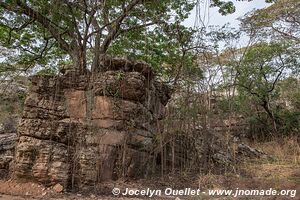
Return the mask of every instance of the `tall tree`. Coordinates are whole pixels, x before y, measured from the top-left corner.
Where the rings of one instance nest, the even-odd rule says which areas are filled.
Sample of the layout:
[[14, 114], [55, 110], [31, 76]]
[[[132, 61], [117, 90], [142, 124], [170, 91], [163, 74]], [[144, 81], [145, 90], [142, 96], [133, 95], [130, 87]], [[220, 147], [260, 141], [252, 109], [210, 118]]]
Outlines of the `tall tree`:
[[90, 63], [93, 69], [98, 68], [101, 57], [105, 54], [112, 43], [119, 37], [124, 34], [139, 30], [140, 34], [144, 34], [146, 30], [150, 31], [156, 28], [164, 28], [175, 23], [179, 23], [188, 17], [188, 13], [193, 9], [194, 4], [185, 0], [173, 1], [169, 0], [157, 1], [135, 0], [66, 0], [44, 0], [40, 1], [30, 0], [2, 0], [0, 3], [0, 23], [1, 45], [10, 48], [20, 50], [20, 53], [27, 56], [27, 61], [31, 61], [37, 59], [41, 60], [50, 54], [54, 55], [65, 54], [69, 56], [78, 70], [84, 72]]
[[[201, 1], [195, 0], [188, 1], [186, 0], [155, 0], [151, 1], [147, 0], [43, 0], [39, 1], [35, 0], [0, 0], [0, 45], [10, 49], [16, 50], [16, 55], [9, 58], [20, 66], [27, 68], [39, 64], [47, 64], [50, 60], [52, 64], [57, 62], [58, 58], [62, 60], [72, 60], [73, 64], [79, 71], [83, 72], [91, 65], [93, 70], [98, 67], [102, 56], [106, 54], [110, 47], [119, 38], [124, 37], [130, 40], [134, 37], [134, 41], [145, 41], [145, 35], [155, 36], [157, 41], [159, 34], [164, 36], [159, 38], [167, 44], [170, 37], [165, 37], [165, 30], [175, 30], [174, 27], [179, 28], [178, 33], [182, 33], [186, 31], [183, 26], [178, 26], [189, 16], [189, 12]], [[220, 8], [219, 12], [224, 15], [236, 11], [232, 1], [227, 2], [220, 0], [208, 0], [211, 6], [215, 6]], [[181, 49], [179, 56], [186, 55], [187, 48], [182, 48], [182, 39], [174, 46]], [[118, 46], [121, 48], [128, 48], [126, 47]]]
[[238, 88], [242, 96], [243, 95], [250, 95], [250, 98], [265, 111], [273, 123], [274, 130], [277, 131], [277, 123], [273, 108], [271, 103], [274, 98], [278, 92], [278, 83], [283, 79], [290, 73], [293, 68], [299, 68], [299, 58], [294, 56], [294, 49], [289, 47], [284, 44], [278, 43], [260, 43], [252, 46], [247, 50], [244, 57], [238, 65], [236, 65], [237, 75], [237, 80]]

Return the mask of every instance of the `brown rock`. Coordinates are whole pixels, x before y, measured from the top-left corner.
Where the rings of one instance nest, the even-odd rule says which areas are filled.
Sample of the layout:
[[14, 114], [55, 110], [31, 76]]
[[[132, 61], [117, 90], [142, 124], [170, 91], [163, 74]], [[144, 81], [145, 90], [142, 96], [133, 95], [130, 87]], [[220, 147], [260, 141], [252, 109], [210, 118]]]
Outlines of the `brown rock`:
[[64, 104], [61, 100], [56, 100], [55, 98], [49, 99], [50, 98], [44, 95], [41, 95], [35, 92], [31, 92], [27, 97], [24, 104], [25, 104], [24, 112], [23, 116], [24, 118], [28, 118], [35, 119], [33, 118], [44, 119], [59, 119], [67, 117], [66, 109]]
[[272, 157], [270, 156], [264, 152], [260, 150], [253, 148], [243, 143], [238, 145], [237, 151], [239, 155], [244, 157], [245, 158], [262, 158], [267, 159]]
[[127, 73], [120, 71], [108, 71], [98, 76], [94, 85], [94, 91], [95, 95], [105, 96], [109, 96], [119, 98], [130, 100], [139, 101], [143, 101], [145, 94], [146, 90], [145, 89], [145, 77], [141, 74], [137, 72], [127, 72]]
[[87, 117], [86, 104], [87, 103], [86, 100], [85, 93], [84, 91], [80, 91], [68, 90], [64, 93], [66, 100], [66, 106], [70, 117], [73, 118], [81, 118], [83, 119]]
[[61, 193], [64, 189], [64, 187], [60, 184], [58, 183], [53, 186], [53, 190], [57, 193]]
[[102, 70], [106, 71], [109, 70], [118, 70], [131, 71], [134, 63], [131, 61], [125, 58], [113, 58], [106, 56], [102, 61]]
[[88, 132], [85, 136], [85, 141], [87, 145], [93, 145], [97, 144], [104, 145], [119, 145], [123, 143], [124, 143], [125, 138], [126, 134], [124, 131], [120, 131], [107, 129], [99, 129], [99, 130], [91, 132]]
[[94, 108], [92, 112], [92, 118], [95, 119], [104, 119], [123, 120], [127, 120], [129, 121], [138, 118], [139, 120], [150, 121], [152, 120], [151, 115], [147, 110], [141, 103], [128, 101], [126, 100], [109, 98], [109, 97], [100, 96], [96, 96], [94, 99]]
[[92, 185], [104, 180], [114, 180], [123, 176], [132, 177], [141, 177], [147, 175], [149, 163], [153, 159], [149, 153], [152, 147], [152, 137], [160, 125], [159, 120], [163, 118], [165, 113], [164, 107], [169, 97], [167, 89], [153, 80], [153, 72], [148, 64], [141, 62], [128, 61], [127, 59], [109, 59], [102, 62], [104, 72], [97, 74], [91, 74], [80, 75], [77, 71], [72, 71], [60, 77], [48, 76], [32, 76], [32, 87], [26, 100], [23, 116], [19, 123], [17, 144], [13, 168], [13, 173], [16, 178], [37, 181], [49, 185], [56, 184], [57, 192], [63, 191], [63, 186], [76, 184], [80, 188], [85, 185]]
[[134, 72], [138, 72], [142, 74], [148, 79], [152, 79], [154, 75], [153, 71], [150, 65], [147, 63], [143, 61], [132, 61], [128, 59], [124, 58], [113, 58], [106, 56], [102, 61], [102, 71], [109, 71], [111, 70], [115, 71]]
[[119, 130], [123, 129], [125, 125], [123, 122], [123, 120], [119, 120], [105, 119], [93, 119], [92, 122], [93, 125], [100, 128], [110, 129], [114, 129]]
[[18, 131], [20, 136], [28, 136], [44, 140], [50, 140], [66, 144], [73, 144], [76, 139], [76, 133], [79, 134], [85, 131], [85, 127], [80, 124], [79, 121], [75, 122], [69, 119], [63, 120], [57, 120], [35, 119], [30, 119], [24, 118], [20, 120], [19, 125]]
[[17, 138], [17, 135], [14, 133], [10, 133], [8, 134], [0, 134], [0, 178], [4, 178], [9, 176], [9, 170], [12, 169], [13, 165], [13, 159], [15, 146]]
[[69, 171], [68, 154], [69, 154], [68, 147], [60, 143], [58, 143], [48, 140], [41, 140], [34, 138], [26, 136], [21, 136], [18, 143], [16, 147], [15, 163], [14, 170], [14, 174], [16, 177], [34, 179], [40, 182], [45, 183], [59, 182], [60, 183], [65, 184], [67, 180]]

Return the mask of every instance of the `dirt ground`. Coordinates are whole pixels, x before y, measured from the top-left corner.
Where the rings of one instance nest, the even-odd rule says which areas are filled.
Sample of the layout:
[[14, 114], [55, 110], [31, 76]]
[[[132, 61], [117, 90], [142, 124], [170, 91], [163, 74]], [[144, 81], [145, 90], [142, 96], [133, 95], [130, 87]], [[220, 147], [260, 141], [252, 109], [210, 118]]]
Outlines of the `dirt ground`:
[[[150, 188], [158, 188], [157, 185], [158, 183], [160, 188], [164, 186], [158, 181], [153, 181], [151, 184], [151, 180], [145, 181], [140, 181], [132, 182], [122, 181], [111, 183], [108, 182], [103, 184], [97, 188], [91, 189], [87, 191], [77, 192], [58, 192], [52, 187], [46, 187], [42, 185], [36, 183], [28, 182], [19, 182], [12, 180], [2, 180], [0, 183], [0, 200], [33, 200], [35, 199], [52, 200], [56, 199], [61, 200], [85, 200], [89, 199], [106, 200], [112, 200], [116, 199], [121, 200], [134, 200], [147, 199], [147, 197], [138, 198], [132, 197], [128, 198], [126, 197], [114, 196], [112, 193], [112, 188], [117, 187], [124, 191], [126, 187], [132, 189], [149, 187]], [[153, 197], [150, 199], [158, 199], [162, 200], [167, 199], [176, 199], [176, 196], [162, 196], [158, 197]], [[179, 198], [182, 199], [187, 199], [185, 198]]]
[[[50, 200], [58, 199], [59, 200], [85, 200], [89, 199], [106, 200], [132, 200], [157, 199], [162, 200], [166, 199], [181, 200], [207, 200], [211, 199], [216, 200], [230, 200], [234, 199], [249, 200], [290, 200], [288, 199], [296, 200], [300, 199], [300, 166], [297, 164], [268, 163], [256, 162], [258, 163], [245, 163], [245, 166], [240, 168], [238, 172], [219, 175], [211, 174], [200, 176], [191, 176], [177, 178], [167, 177], [163, 180], [158, 179], [133, 181], [122, 180], [117, 182], [103, 183], [96, 187], [90, 188], [84, 191], [78, 192], [71, 192], [59, 191], [54, 187], [46, 187], [37, 183], [27, 182], [19, 182], [12, 180], [0, 180], [0, 200], [33, 200], [37, 199]], [[227, 196], [210, 196], [206, 193], [199, 196], [180, 196], [179, 198], [175, 196], [157, 196], [153, 197], [137, 196], [125, 197], [112, 195], [112, 189], [116, 187], [125, 192], [125, 188], [136, 189], [143, 189], [147, 188], [164, 190], [162, 189], [169, 187], [173, 189], [192, 188], [201, 188], [202, 191], [207, 191], [210, 189], [233, 189], [237, 188], [242, 189], [266, 189], [273, 188], [277, 190], [289, 189], [290, 190], [297, 190], [296, 197], [284, 196], [254, 197], [241, 197], [235, 198]]]
[[[181, 197], [171, 196], [147, 197], [125, 197], [113, 196], [111, 192], [113, 187], [121, 188], [122, 192], [127, 187], [133, 189], [149, 187], [150, 188], [157, 188], [174, 187], [174, 181], [172, 184], [163, 186], [162, 182], [153, 182], [153, 184], [137, 182], [125, 183], [127, 182], [107, 183], [97, 189], [86, 192], [58, 192], [52, 187], [45, 187], [36, 183], [31, 183], [27, 182], [25, 183], [9, 180], [7, 181], [0, 181], [0, 200], [33, 200], [37, 199], [50, 200], [58, 199], [59, 200], [86, 200], [90, 199], [105, 200], [142, 200], [146, 199], [161, 200], [169, 199], [178, 200], [201, 200], [199, 199], [207, 200], [211, 199], [216, 200], [230, 200], [234, 199], [249, 200], [286, 200], [291, 199], [296, 200], [300, 199], [299, 193], [294, 198], [285, 196], [261, 197], [243, 197], [235, 198], [226, 196], [218, 197], [214, 197], [202, 194], [199, 196], [185, 196]], [[300, 168], [296, 169], [295, 166], [286, 167], [278, 166], [276, 167], [272, 166], [264, 166], [264, 170], [258, 170], [260, 172], [259, 177], [239, 177], [235, 175], [226, 175], [228, 176], [220, 175], [208, 175], [197, 178], [198, 183], [191, 181], [187, 184], [192, 188], [202, 187], [204, 185], [214, 189], [243, 188], [251, 189], [258, 188], [296, 189], [298, 193], [300, 190]], [[260, 165], [247, 166], [252, 169], [251, 173], [257, 172], [257, 168], [262, 166]], [[280, 177], [272, 177], [276, 171], [281, 173]]]
[[[253, 160], [242, 163], [236, 168], [234, 172], [223, 172], [222, 175], [211, 174], [201, 175], [183, 173], [180, 175], [162, 177], [154, 177], [150, 179], [140, 180], [122, 180], [111, 182], [107, 182], [80, 192], [65, 192], [65, 188], [61, 191], [57, 191], [57, 189], [30, 182], [19, 182], [12, 180], [0, 180], [0, 200], [32, 200], [36, 199], [51, 200], [57, 199], [60, 200], [85, 200], [89, 199], [106, 200], [125, 200], [154, 199], [193, 200], [230, 200], [234, 199], [247, 200], [300, 200], [300, 145], [293, 140], [287, 140], [281, 145], [276, 142], [271, 143], [257, 144], [258, 148], [263, 150], [275, 158], [272, 160]], [[179, 198], [175, 196], [161, 196], [149, 197], [131, 196], [131, 198], [119, 196], [115, 196], [111, 193], [113, 188], [119, 188], [124, 192], [125, 188], [136, 189], [143, 189], [148, 188], [161, 190], [168, 187], [173, 189], [192, 188], [200, 188], [203, 192], [212, 189], [259, 189], [268, 189], [272, 188], [278, 190], [296, 190], [296, 197], [284, 196], [279, 196], [255, 197], [243, 196], [236, 198], [229, 196], [208, 196], [208, 194], [202, 194], [199, 196], [180, 196]]]

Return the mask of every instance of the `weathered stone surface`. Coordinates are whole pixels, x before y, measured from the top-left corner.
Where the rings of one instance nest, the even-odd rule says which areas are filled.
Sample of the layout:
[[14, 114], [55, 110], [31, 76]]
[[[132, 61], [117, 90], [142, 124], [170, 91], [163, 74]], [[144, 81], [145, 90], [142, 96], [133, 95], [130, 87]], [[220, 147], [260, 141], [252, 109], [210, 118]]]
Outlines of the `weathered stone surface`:
[[73, 71], [69, 71], [71, 72], [65, 74], [64, 76], [60, 76], [59, 78], [59, 82], [62, 83], [61, 87], [63, 87], [64, 89], [68, 89], [75, 90], [73, 89], [80, 90], [87, 90], [89, 86], [90, 76], [89, 74], [83, 75], [77, 73]]
[[159, 98], [161, 103], [165, 106], [168, 102], [168, 100], [171, 98], [172, 90], [167, 84], [160, 83], [162, 82], [155, 81], [153, 84], [155, 89], [155, 92], [158, 97]]
[[243, 143], [241, 144], [239, 144], [238, 147], [237, 151], [239, 155], [244, 157], [245, 158], [261, 158], [266, 159], [271, 158], [270, 156], [262, 151], [251, 147]]
[[60, 120], [62, 121], [53, 120], [53, 121], [41, 119], [30, 119], [24, 118], [20, 120], [18, 132], [19, 132], [20, 136], [28, 136], [44, 140], [52, 140], [60, 143], [64, 143], [66, 144], [72, 141], [73, 143], [76, 136], [73, 132], [79, 132], [79, 128], [78, 125], [67, 120]]
[[147, 93], [146, 95], [147, 97], [145, 102], [144, 100], [144, 104], [147, 109], [152, 113], [154, 118], [157, 119], [161, 119], [165, 117], [165, 106], [167, 103], [168, 99], [170, 99], [170, 97], [172, 90], [168, 87], [161, 84], [156, 81], [153, 81], [147, 90]]
[[53, 186], [53, 190], [58, 193], [62, 192], [64, 189], [64, 187], [60, 184], [59, 183]]
[[14, 170], [15, 176], [19, 178], [33, 178], [38, 181], [49, 184], [54, 183], [60, 183], [66, 186], [67, 182], [69, 173], [69, 162], [68, 157], [69, 153], [69, 149], [66, 145], [49, 140], [42, 140], [31, 137], [25, 136], [21, 136], [18, 143], [16, 147], [15, 163]]
[[40, 119], [48, 119], [46, 120], [53, 119], [62, 119], [68, 116], [66, 112], [66, 109], [64, 104], [63, 101], [55, 99], [54, 97], [51, 97], [39, 94], [35, 92], [31, 92], [27, 97], [25, 101], [25, 106], [23, 112], [23, 118]]
[[[31, 84], [29, 91], [30, 94], [33, 93], [39, 94], [39, 96], [49, 100], [51, 101], [61, 101], [64, 96], [63, 97], [62, 83], [59, 81], [58, 81], [57, 77], [51, 76], [45, 76], [35, 75], [30, 78]], [[52, 102], [53, 105], [54, 102]], [[49, 109], [51, 108], [50, 106]]]
[[121, 154], [121, 155], [124, 162], [120, 162], [120, 168], [124, 168], [123, 169], [122, 175], [126, 177], [132, 178], [141, 177], [145, 177], [148, 175], [149, 171], [149, 163], [153, 157], [147, 153], [145, 152], [141, 152], [141, 151], [130, 148], [129, 148]]
[[94, 108], [92, 112], [92, 118], [95, 119], [106, 119], [123, 120], [127, 120], [129, 121], [136, 118], [143, 119], [148, 121], [152, 121], [151, 115], [149, 112], [142, 104], [120, 99], [115, 99], [103, 96], [95, 96], [94, 101]]
[[[164, 117], [164, 107], [169, 97], [168, 91], [153, 79], [153, 73], [149, 65], [143, 62], [136, 62], [119, 59], [112, 59], [106, 71], [96, 74], [77, 75], [74, 71], [59, 77], [49, 76], [32, 76], [32, 86], [26, 99], [24, 112], [19, 124], [18, 133], [19, 137], [15, 155], [13, 173], [16, 178], [29, 179], [47, 184], [59, 184], [65, 188], [69, 186], [76, 186], [92, 185], [105, 180], [114, 180], [124, 176], [129, 177], [142, 177], [149, 173], [148, 164], [152, 159], [151, 155], [153, 134], [158, 131], [159, 125], [158, 121]], [[108, 64], [106, 59], [104, 63]]]
[[112, 70], [116, 71], [133, 72], [138, 72], [140, 73], [148, 79], [152, 79], [154, 74], [152, 69], [150, 65], [143, 61], [132, 61], [125, 58], [115, 58], [105, 57], [102, 61], [102, 70], [107, 71]]
[[13, 160], [13, 156], [12, 155], [10, 156], [6, 156], [8, 155], [0, 157], [0, 170], [6, 171], [6, 173], [9, 168], [9, 165], [12, 160]]
[[117, 148], [107, 145], [100, 145], [96, 147], [92, 147], [82, 148], [80, 152], [79, 153], [79, 174], [80, 184], [87, 185], [91, 185], [96, 183], [97, 182], [108, 180], [113, 180], [114, 178], [114, 174], [116, 158], [117, 153], [116, 152]]
[[70, 118], [79, 118], [84, 119], [87, 117], [87, 113], [86, 109], [87, 109], [85, 93], [86, 92], [79, 90], [80, 91], [68, 90], [66, 92], [65, 90], [66, 105], [69, 115]]
[[7, 134], [0, 134], [0, 153], [5, 153], [7, 151], [13, 150], [15, 146], [16, 138], [17, 140], [17, 135], [14, 133], [9, 133]]
[[145, 83], [146, 80], [144, 76], [137, 72], [130, 72], [126, 73], [121, 71], [108, 71], [104, 73], [99, 75], [96, 80], [93, 86], [94, 86], [94, 91], [95, 95], [108, 96], [125, 99], [130, 100], [139, 101], [143, 101], [146, 92]]
[[90, 132], [86, 133], [85, 138], [85, 143], [88, 145], [94, 146], [97, 145], [110, 145], [114, 146], [123, 144], [125, 140], [126, 133], [124, 131], [120, 131], [108, 129], [100, 129], [96, 132]]
[[31, 107], [25, 106], [23, 112], [23, 117], [33, 119], [45, 119], [49, 120], [54, 119], [62, 119], [66, 117], [66, 114], [63, 112], [61, 112], [49, 109], [45, 109], [37, 107]]
[[125, 124], [124, 120], [120, 120], [106, 119], [92, 119], [92, 123], [95, 127], [109, 129], [113, 129], [120, 130], [125, 128], [126, 126], [126, 122]]
[[14, 133], [10, 133], [6, 134], [0, 134], [0, 177], [7, 176], [10, 167], [11, 161], [12, 163], [14, 153], [15, 145], [17, 139], [17, 135]]

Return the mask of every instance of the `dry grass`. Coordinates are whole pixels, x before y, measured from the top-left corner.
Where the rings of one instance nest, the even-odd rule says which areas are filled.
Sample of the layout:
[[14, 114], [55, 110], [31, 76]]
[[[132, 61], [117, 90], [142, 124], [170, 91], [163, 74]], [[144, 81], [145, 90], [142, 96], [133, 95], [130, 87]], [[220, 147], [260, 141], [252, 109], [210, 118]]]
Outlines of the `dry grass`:
[[[250, 146], [261, 150], [271, 156], [273, 159], [248, 160], [236, 166], [237, 170], [236, 174], [230, 173], [223, 175], [208, 174], [199, 177], [198, 181], [199, 186], [206, 189], [233, 189], [237, 188], [244, 189], [267, 189], [271, 188], [279, 190], [288, 189], [297, 190], [297, 196], [293, 199], [300, 199], [300, 145], [295, 138], [280, 139], [282, 140], [277, 139], [270, 142], [249, 144]], [[282, 196], [271, 198], [272, 199], [290, 199]], [[261, 199], [270, 199], [266, 197]], [[244, 200], [248, 198], [240, 198]]]
[[280, 164], [284, 165], [289, 164], [300, 165], [300, 145], [298, 142], [296, 137], [291, 137], [293, 138], [275, 139], [271, 142], [261, 143], [254, 143], [250, 144], [251, 146], [261, 150], [275, 158], [275, 162], [280, 165]]

